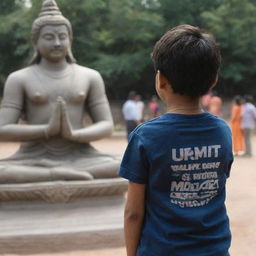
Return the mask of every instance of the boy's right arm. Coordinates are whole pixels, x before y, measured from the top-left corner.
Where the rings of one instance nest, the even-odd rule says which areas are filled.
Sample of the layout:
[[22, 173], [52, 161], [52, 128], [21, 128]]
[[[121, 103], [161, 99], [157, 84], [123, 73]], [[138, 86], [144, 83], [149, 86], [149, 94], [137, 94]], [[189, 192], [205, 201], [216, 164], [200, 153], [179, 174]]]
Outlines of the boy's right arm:
[[135, 256], [140, 238], [142, 225], [143, 224], [145, 208], [145, 191], [146, 185], [144, 184], [140, 184], [134, 183], [130, 181], [128, 187], [128, 191], [125, 209], [124, 218], [124, 227], [126, 247], [127, 252], [127, 256]]

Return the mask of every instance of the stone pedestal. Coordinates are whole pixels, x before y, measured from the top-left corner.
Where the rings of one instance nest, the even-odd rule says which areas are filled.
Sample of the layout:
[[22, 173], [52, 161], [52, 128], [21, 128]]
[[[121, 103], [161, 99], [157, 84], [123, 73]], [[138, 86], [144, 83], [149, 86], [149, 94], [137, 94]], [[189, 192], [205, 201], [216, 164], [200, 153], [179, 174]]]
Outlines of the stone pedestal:
[[123, 236], [123, 225], [124, 195], [127, 188], [127, 182], [120, 178], [107, 180], [95, 180], [88, 185], [88, 181], [66, 182], [57, 182], [51, 185], [47, 183], [12, 185], [0, 185], [0, 253], [15, 253], [27, 255], [33, 253], [51, 252], [88, 249], [119, 246], [124, 245]]

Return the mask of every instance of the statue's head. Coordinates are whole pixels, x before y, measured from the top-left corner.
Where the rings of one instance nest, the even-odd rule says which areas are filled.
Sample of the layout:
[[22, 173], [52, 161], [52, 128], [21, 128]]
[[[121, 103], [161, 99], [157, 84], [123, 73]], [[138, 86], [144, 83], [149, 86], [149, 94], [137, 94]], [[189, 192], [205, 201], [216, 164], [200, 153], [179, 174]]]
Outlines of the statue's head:
[[70, 44], [70, 46], [67, 52], [66, 58], [67, 62], [72, 63], [76, 62], [71, 51], [71, 44], [73, 37], [72, 28], [70, 23], [69, 20], [64, 17], [60, 11], [55, 1], [53, 0], [44, 0], [42, 6], [40, 13], [37, 19], [33, 22], [32, 26], [31, 35], [32, 41], [34, 48], [34, 53], [30, 63], [35, 64], [40, 62], [41, 58], [40, 54], [37, 48], [37, 44], [40, 34], [41, 29], [45, 26], [50, 25], [57, 25], [55, 26], [61, 25], [65, 25], [67, 28], [69, 36]]

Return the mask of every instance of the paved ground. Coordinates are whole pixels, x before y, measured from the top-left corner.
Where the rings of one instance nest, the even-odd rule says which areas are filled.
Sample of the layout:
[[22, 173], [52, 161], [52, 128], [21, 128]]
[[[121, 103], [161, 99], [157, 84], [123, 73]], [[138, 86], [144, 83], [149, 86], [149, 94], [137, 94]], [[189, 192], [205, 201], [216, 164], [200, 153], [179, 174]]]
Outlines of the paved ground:
[[[231, 226], [233, 237], [231, 252], [231, 256], [254, 256], [256, 249], [256, 191], [256, 136], [253, 137], [253, 144], [254, 156], [251, 158], [244, 158], [240, 157], [236, 158], [233, 165], [231, 178], [229, 179], [227, 187], [227, 205], [228, 211], [231, 221]], [[116, 255], [121, 256], [125, 256], [125, 248], [114, 248], [112, 249], [105, 249], [86, 251], [79, 251], [45, 254], [40, 254], [40, 256], [110, 256]], [[94, 144], [97, 148], [104, 152], [117, 154], [125, 149], [126, 143], [125, 137], [120, 136], [116, 136], [111, 139], [105, 139]], [[17, 147], [17, 144], [11, 143], [0, 143], [0, 156], [5, 156], [9, 155], [15, 151]], [[9, 254], [0, 254], [3, 256], [14, 256]], [[39, 256], [38, 254], [33, 256]]]

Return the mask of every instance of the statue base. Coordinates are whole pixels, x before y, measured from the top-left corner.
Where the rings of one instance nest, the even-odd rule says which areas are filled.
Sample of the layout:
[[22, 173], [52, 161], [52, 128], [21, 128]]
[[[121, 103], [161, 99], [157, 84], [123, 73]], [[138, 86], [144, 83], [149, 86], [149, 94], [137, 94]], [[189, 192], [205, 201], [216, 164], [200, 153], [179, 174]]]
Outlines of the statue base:
[[49, 253], [65, 251], [93, 249], [98, 248], [119, 247], [124, 245], [123, 236], [123, 219], [124, 203], [125, 199], [124, 194], [127, 189], [127, 182], [120, 178], [104, 180], [64, 182], [56, 182], [49, 184], [51, 182], [15, 185], [0, 185], [0, 197], [1, 201], [0, 222], [0, 253], [28, 254], [39, 253]]

